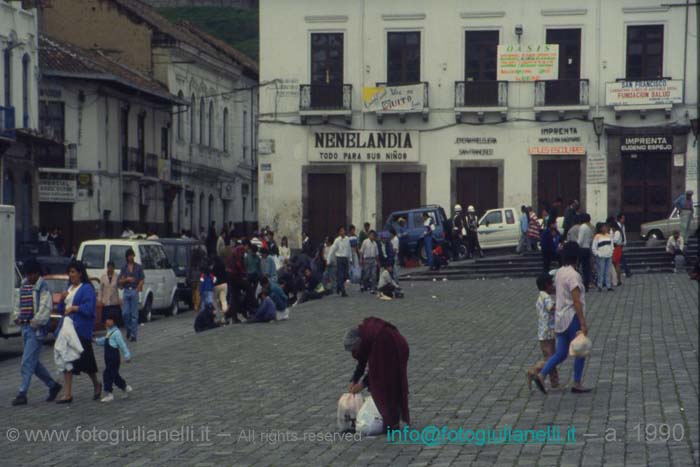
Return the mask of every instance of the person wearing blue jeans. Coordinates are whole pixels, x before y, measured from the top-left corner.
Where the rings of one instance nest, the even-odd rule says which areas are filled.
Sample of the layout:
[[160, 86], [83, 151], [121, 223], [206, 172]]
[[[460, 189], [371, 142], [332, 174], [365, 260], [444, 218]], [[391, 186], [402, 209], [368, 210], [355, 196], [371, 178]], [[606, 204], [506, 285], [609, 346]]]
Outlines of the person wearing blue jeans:
[[135, 262], [135, 254], [133, 249], [129, 248], [126, 252], [126, 264], [121, 268], [118, 280], [119, 286], [123, 288], [122, 309], [122, 313], [124, 324], [127, 330], [127, 339], [133, 342], [137, 341], [139, 306], [139, 295], [142, 290], [144, 281], [144, 274], [141, 265]]
[[612, 266], [613, 246], [613, 238], [610, 233], [610, 226], [606, 223], [598, 226], [598, 231], [593, 240], [591, 250], [596, 259], [597, 275], [597, 285], [599, 292], [606, 286], [609, 291], [613, 291], [610, 276]]
[[[545, 377], [567, 358], [570, 344], [579, 332], [588, 335], [588, 329], [585, 317], [585, 289], [582, 278], [576, 269], [577, 264], [580, 253], [578, 243], [574, 242], [567, 242], [564, 246], [562, 253], [562, 266], [557, 271], [555, 278], [556, 300], [555, 325], [556, 339], [556, 351], [533, 380], [542, 393], [547, 394], [544, 384]], [[574, 386], [570, 389], [572, 393], [585, 393], [590, 392], [591, 388], [584, 388], [582, 384], [582, 376], [586, 358], [580, 357], [575, 359], [574, 366]]]
[[27, 395], [32, 376], [36, 375], [49, 389], [48, 402], [54, 401], [63, 387], [53, 379], [48, 371], [38, 359], [46, 332], [45, 326], [49, 319], [53, 302], [51, 293], [46, 283], [40, 276], [40, 266], [35, 260], [30, 259], [25, 262], [23, 269], [26, 277], [23, 281], [20, 289], [19, 302], [15, 304], [14, 321], [21, 326], [21, 333], [23, 341], [23, 353], [21, 363], [21, 374], [22, 380], [18, 394], [12, 402], [12, 406], [27, 405]]

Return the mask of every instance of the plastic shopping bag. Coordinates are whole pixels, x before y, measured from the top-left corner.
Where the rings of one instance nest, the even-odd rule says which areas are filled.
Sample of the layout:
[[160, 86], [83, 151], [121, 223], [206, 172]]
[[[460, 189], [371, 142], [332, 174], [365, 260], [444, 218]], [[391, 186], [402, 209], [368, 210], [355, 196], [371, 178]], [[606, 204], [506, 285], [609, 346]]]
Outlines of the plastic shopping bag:
[[574, 339], [571, 341], [569, 349], [569, 355], [576, 358], [581, 357], [586, 357], [590, 355], [592, 344], [591, 340], [585, 335], [580, 331], [579, 331]]
[[361, 279], [361, 273], [362, 271], [360, 266], [358, 265], [354, 265], [351, 267], [350, 274], [350, 279], [352, 283], [359, 283]]
[[340, 398], [338, 402], [337, 419], [338, 430], [341, 432], [355, 432], [357, 415], [363, 404], [363, 398], [361, 394], [344, 393]]
[[356, 431], [368, 436], [373, 436], [381, 434], [384, 430], [384, 425], [383, 420], [371, 396], [369, 396], [364, 402], [358, 413], [356, 423]]

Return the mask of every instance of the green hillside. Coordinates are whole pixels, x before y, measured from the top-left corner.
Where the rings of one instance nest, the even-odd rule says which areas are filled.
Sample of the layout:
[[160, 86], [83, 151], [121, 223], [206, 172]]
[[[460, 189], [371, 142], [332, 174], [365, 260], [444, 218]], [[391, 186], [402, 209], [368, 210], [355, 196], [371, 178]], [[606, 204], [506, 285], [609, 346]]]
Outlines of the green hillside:
[[254, 59], [258, 61], [259, 47], [259, 34], [258, 11], [254, 10], [242, 10], [230, 8], [212, 7], [176, 7], [158, 9], [158, 12], [171, 21], [176, 22], [180, 20], [186, 20], [206, 32], [226, 42]]

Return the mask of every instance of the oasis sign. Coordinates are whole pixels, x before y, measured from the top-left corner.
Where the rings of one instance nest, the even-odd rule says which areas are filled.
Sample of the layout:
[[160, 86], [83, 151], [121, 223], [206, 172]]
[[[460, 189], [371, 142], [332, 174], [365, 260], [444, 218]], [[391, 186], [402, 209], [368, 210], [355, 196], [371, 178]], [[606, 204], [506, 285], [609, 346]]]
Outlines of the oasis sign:
[[419, 137], [417, 131], [313, 131], [310, 135], [308, 158], [309, 162], [348, 163], [386, 163], [419, 162]]

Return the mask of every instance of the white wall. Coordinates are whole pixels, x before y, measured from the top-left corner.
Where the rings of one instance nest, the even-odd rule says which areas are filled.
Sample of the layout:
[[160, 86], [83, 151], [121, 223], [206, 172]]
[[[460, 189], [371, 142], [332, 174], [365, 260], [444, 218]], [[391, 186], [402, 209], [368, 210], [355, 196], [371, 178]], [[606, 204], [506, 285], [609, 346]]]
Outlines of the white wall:
[[[184, 189], [193, 191], [195, 196], [194, 210], [185, 212], [186, 202], [182, 191], [175, 203], [181, 203], [180, 226], [177, 225], [177, 215], [173, 213], [175, 229], [189, 229], [193, 225], [197, 231], [200, 226], [199, 196], [203, 193], [207, 201], [202, 218], [202, 226], [206, 228], [213, 219], [218, 229], [225, 223], [255, 220], [257, 215], [248, 199], [245, 215], [242, 210], [240, 184], [249, 182], [252, 167], [250, 163], [250, 143], [252, 139], [250, 116], [258, 110], [254, 104], [251, 112], [250, 92], [242, 89], [250, 87], [255, 94], [257, 82], [242, 75], [240, 70], [221, 63], [217, 66], [185, 51], [156, 49], [154, 53], [160, 65], [155, 72], [166, 82], [171, 93], [177, 96], [181, 91], [185, 100], [190, 101], [195, 96], [194, 123], [190, 120], [190, 108], [181, 107], [183, 122], [183, 138], [177, 138], [177, 115], [173, 116], [172, 146], [174, 150], [174, 157], [189, 166], [204, 167], [209, 171], [196, 170], [198, 175], [184, 176]], [[222, 182], [234, 182], [236, 198], [228, 201], [228, 210], [224, 213], [224, 202], [221, 198], [221, 186]], [[200, 120], [199, 115], [202, 96], [205, 101], [205, 127], [203, 144], [199, 139]], [[208, 110], [210, 101], [214, 104], [214, 124], [211, 145], [208, 138]], [[249, 120], [246, 125], [247, 157], [243, 159], [243, 126], [242, 117], [245, 110]], [[229, 146], [224, 150], [224, 109], [228, 109], [227, 141]], [[210, 196], [214, 197], [213, 218], [209, 219], [208, 200]], [[191, 137], [191, 126], [194, 125], [194, 138]]]
[[36, 9], [25, 10], [20, 7], [21, 2], [9, 2], [0, 0], [0, 79], [0, 106], [8, 105], [4, 100], [5, 91], [4, 86], [4, 61], [2, 53], [12, 42], [11, 57], [11, 106], [15, 107], [15, 120], [17, 129], [24, 127], [23, 94], [23, 69], [22, 60], [26, 53], [29, 58], [29, 84], [28, 88], [29, 96], [28, 123], [27, 128], [34, 129], [38, 128], [38, 45]]
[[[300, 126], [298, 85], [310, 83], [310, 33], [315, 32], [344, 32], [344, 82], [353, 85], [353, 111], [351, 127], [355, 129], [396, 129], [420, 131], [420, 164], [427, 167], [426, 202], [450, 205], [450, 160], [504, 159], [505, 163], [504, 186], [504, 204], [516, 206], [532, 202], [532, 158], [526, 149], [536, 138], [541, 127], [562, 125], [578, 127], [588, 157], [606, 157], [606, 136], [601, 137], [600, 150], [590, 121], [574, 120], [559, 124], [555, 114], [543, 117], [556, 122], [534, 122], [534, 83], [509, 83], [508, 116], [509, 123], [479, 126], [454, 124], [454, 82], [464, 80], [464, 32], [468, 29], [499, 29], [501, 44], [516, 43], [515, 26], [519, 24], [524, 28], [521, 44], [545, 43], [546, 28], [573, 27], [582, 29], [581, 78], [590, 80], [590, 116], [603, 116], [607, 125], [644, 126], [687, 125], [690, 118], [697, 117], [697, 50], [694, 8], [690, 12], [686, 63], [683, 52], [685, 45], [685, 8], [658, 8], [660, 2], [653, 0], [594, 1], [550, 0], [527, 2], [519, 0], [473, 1], [444, 0], [439, 2], [374, 0], [370, 1], [320, 0], [305, 2], [305, 9], [285, 0], [262, 0], [260, 4], [260, 82], [278, 81], [260, 88], [260, 139], [274, 139], [277, 153], [260, 157], [260, 164], [271, 163], [274, 185], [265, 186], [260, 172], [260, 225], [269, 224], [283, 236], [300, 231], [302, 214], [301, 167], [307, 164], [307, 139], [314, 126]], [[617, 121], [612, 109], [605, 106], [605, 84], [625, 76], [626, 24], [665, 24], [664, 75], [683, 80], [685, 62], [685, 104], [674, 106], [669, 119], [661, 112], [652, 112], [643, 120], [634, 112], [625, 114]], [[375, 115], [361, 112], [361, 88], [386, 80], [386, 34], [388, 30], [421, 30], [421, 80], [429, 82], [430, 115], [427, 123], [413, 115], [403, 124], [396, 118], [386, 117], [382, 126], [377, 123]], [[353, 167], [352, 223], [359, 224], [367, 219], [375, 224], [374, 164]], [[454, 140], [456, 136], [494, 135], [498, 140], [493, 156], [455, 157]], [[594, 218], [601, 219], [607, 215], [607, 185], [588, 183], [585, 192], [587, 207]], [[688, 164], [697, 163], [697, 154], [690, 135], [688, 147]], [[696, 187], [697, 179], [689, 174], [688, 187]], [[354, 197], [363, 191], [369, 196], [364, 202]], [[332, 122], [345, 127], [341, 118]], [[359, 185], [362, 172], [365, 186]]]

